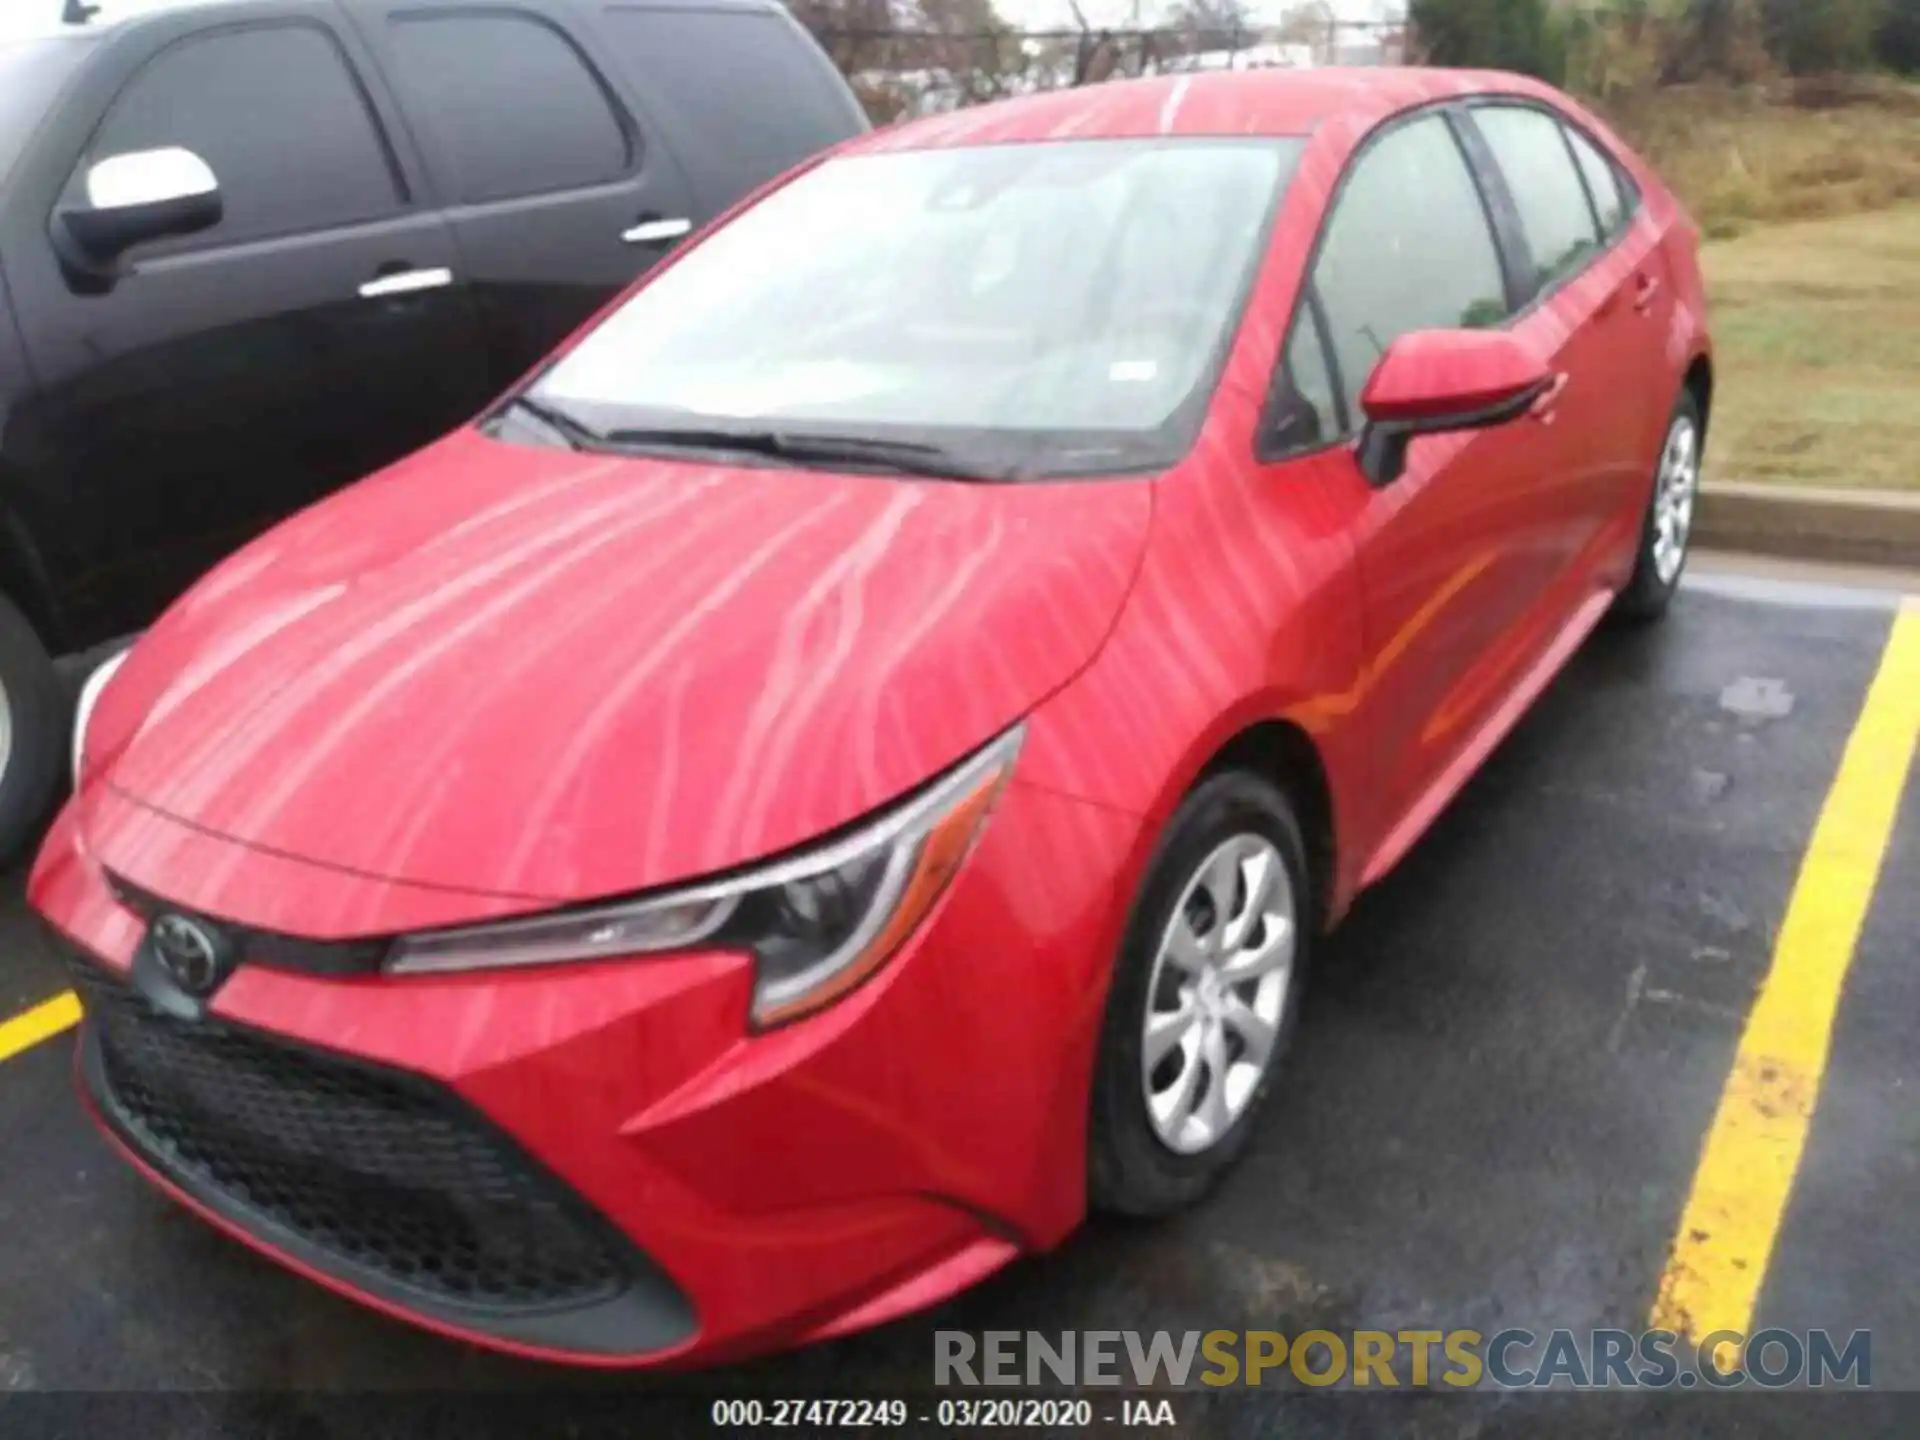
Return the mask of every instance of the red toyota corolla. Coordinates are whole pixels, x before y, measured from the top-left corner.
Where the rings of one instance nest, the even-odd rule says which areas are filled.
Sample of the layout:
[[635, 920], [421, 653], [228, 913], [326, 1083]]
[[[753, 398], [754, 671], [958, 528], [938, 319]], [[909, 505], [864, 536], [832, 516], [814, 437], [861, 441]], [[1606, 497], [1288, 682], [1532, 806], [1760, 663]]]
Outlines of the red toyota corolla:
[[1150, 1215], [1195, 1201], [1245, 1146], [1287, 1044], [1314, 939], [1400, 858], [1603, 615], [1657, 616], [1681, 576], [1712, 384], [1694, 232], [1667, 191], [1593, 116], [1546, 88], [1509, 76], [1391, 70], [1165, 78], [1026, 99], [868, 135], [751, 201], [610, 309], [491, 416], [261, 537], [184, 596], [82, 707], [78, 792], [44, 846], [30, 893], [69, 951], [86, 1010], [78, 1063], [88, 1105], [135, 1166], [205, 1218], [323, 1284], [419, 1324], [514, 1352], [606, 1365], [706, 1361], [851, 1331], [932, 1301], [1068, 1236], [1091, 1205]]

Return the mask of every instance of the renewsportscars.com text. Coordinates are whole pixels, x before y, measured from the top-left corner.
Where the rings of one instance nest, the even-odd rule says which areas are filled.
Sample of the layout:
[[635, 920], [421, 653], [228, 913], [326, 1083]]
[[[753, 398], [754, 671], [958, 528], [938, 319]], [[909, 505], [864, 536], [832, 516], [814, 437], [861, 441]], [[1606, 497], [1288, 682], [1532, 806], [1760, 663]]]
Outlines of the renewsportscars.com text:
[[934, 1384], [941, 1387], [1039, 1386], [1160, 1388], [1298, 1385], [1313, 1387], [1538, 1389], [1872, 1387], [1871, 1332], [1761, 1330], [1750, 1335], [1725, 1331], [1705, 1336], [1697, 1346], [1671, 1331], [1555, 1330], [1541, 1334], [1515, 1327], [1489, 1335], [1474, 1330], [1308, 1331], [1291, 1336], [1275, 1331], [1168, 1331], [990, 1332], [937, 1331], [934, 1338]]

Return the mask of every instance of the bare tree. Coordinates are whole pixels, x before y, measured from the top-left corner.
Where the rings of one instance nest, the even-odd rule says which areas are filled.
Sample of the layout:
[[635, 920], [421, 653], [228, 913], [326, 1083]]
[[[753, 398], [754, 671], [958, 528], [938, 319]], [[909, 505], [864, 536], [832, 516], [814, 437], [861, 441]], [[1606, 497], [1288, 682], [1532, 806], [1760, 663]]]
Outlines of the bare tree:
[[1279, 43], [1308, 45], [1317, 63], [1328, 64], [1333, 62], [1338, 51], [1339, 14], [1327, 0], [1306, 0], [1292, 6], [1282, 15], [1273, 36]]
[[1190, 53], [1240, 49], [1245, 43], [1251, 27], [1247, 11], [1241, 0], [1179, 0], [1165, 21], [1168, 42], [1180, 50]]

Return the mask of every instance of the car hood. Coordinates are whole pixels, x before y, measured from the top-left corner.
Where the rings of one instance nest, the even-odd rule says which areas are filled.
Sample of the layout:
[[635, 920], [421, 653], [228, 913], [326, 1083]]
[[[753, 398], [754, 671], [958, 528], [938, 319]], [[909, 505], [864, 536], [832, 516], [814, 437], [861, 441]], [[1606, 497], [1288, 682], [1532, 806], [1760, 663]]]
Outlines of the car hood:
[[[908, 791], [1016, 721], [1090, 660], [1111, 629], [1146, 540], [1152, 497], [1147, 481], [988, 485], [705, 465], [517, 446], [466, 431], [288, 521], [214, 570], [146, 635], [100, 699], [89, 736], [89, 780], [204, 833], [363, 875], [548, 903], [611, 896], [725, 869], [811, 841]], [[131, 877], [164, 892], [164, 876]]]

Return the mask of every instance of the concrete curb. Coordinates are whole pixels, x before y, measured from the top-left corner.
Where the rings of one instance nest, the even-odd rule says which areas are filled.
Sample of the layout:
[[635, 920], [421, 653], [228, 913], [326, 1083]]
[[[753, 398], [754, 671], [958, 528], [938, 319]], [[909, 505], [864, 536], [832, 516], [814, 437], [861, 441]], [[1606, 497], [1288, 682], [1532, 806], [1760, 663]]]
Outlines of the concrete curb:
[[1692, 541], [1701, 547], [1804, 560], [1920, 568], [1920, 493], [1912, 493], [1727, 483], [1703, 484]]

